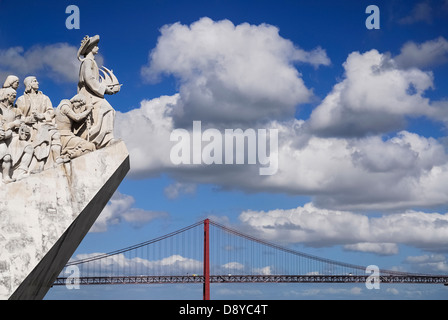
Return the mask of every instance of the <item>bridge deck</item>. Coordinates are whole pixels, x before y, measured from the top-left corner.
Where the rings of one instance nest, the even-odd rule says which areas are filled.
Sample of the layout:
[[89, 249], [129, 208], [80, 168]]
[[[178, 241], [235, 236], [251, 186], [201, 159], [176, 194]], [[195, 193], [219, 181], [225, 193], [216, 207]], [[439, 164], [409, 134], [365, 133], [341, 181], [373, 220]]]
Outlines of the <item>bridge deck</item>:
[[[365, 283], [368, 279], [369, 275], [210, 275], [210, 283]], [[204, 283], [204, 276], [200, 275], [176, 276], [146, 276], [140, 275], [138, 276], [125, 276], [69, 278], [61, 277], [56, 279], [54, 285], [66, 285], [68, 280], [70, 284], [91, 285], [131, 284], [157, 284], [196, 283], [200, 284]], [[441, 284], [448, 285], [448, 276], [422, 275], [380, 275], [378, 280], [382, 283], [400, 283], [429, 284]]]

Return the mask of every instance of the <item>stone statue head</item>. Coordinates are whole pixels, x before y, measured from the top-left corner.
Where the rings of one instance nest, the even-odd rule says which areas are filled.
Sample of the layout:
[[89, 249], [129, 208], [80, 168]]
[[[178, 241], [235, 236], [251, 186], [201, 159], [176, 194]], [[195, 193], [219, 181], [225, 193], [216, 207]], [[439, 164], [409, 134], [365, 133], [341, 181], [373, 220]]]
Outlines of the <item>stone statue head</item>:
[[13, 75], [9, 75], [6, 79], [3, 85], [3, 88], [12, 88], [16, 90], [18, 90], [17, 89], [19, 85], [19, 79], [18, 77]]
[[92, 37], [90, 37], [86, 35], [83, 39], [77, 54], [78, 60], [81, 60], [80, 56], [84, 56], [84, 57], [91, 52], [95, 54], [98, 52], [98, 44], [100, 39], [99, 35], [96, 35]]
[[17, 91], [10, 87], [8, 88], [4, 88], [1, 90], [0, 91], [0, 101], [2, 102], [6, 102], [10, 104], [13, 104], [16, 98], [17, 93], [15, 92]]
[[19, 127], [19, 133], [18, 131], [19, 136], [19, 140], [23, 140], [26, 141], [30, 138], [31, 134], [30, 129], [27, 125], [23, 124]]
[[28, 93], [32, 91], [33, 90], [38, 90], [39, 88], [39, 84], [36, 77], [34, 76], [29, 76], [24, 79], [25, 91], [25, 93]]

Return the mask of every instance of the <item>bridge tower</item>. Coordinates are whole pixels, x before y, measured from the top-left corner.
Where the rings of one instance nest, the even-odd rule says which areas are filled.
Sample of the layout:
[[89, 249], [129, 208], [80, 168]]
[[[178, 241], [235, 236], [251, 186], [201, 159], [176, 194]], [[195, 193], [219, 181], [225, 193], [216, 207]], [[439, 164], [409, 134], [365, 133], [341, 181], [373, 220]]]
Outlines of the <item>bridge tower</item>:
[[209, 219], [205, 219], [204, 222], [204, 256], [203, 269], [204, 267], [203, 273], [204, 277], [203, 290], [203, 300], [210, 300], [210, 273], [209, 252]]

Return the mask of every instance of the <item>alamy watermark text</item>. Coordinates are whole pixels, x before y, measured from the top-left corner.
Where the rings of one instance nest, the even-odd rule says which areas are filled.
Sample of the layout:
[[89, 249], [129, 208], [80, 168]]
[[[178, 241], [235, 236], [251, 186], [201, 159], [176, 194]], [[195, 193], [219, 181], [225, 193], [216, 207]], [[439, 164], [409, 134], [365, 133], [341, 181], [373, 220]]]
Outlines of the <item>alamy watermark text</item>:
[[210, 128], [203, 131], [201, 121], [194, 121], [192, 132], [185, 129], [177, 129], [173, 130], [170, 136], [170, 141], [177, 142], [171, 149], [170, 156], [171, 162], [176, 165], [198, 165], [202, 164], [209, 165], [215, 164], [236, 165], [248, 164], [251, 165], [260, 164], [259, 175], [274, 175], [278, 169], [278, 129], [256, 129], [249, 128], [244, 131], [241, 129], [225, 129], [224, 132], [214, 128]]

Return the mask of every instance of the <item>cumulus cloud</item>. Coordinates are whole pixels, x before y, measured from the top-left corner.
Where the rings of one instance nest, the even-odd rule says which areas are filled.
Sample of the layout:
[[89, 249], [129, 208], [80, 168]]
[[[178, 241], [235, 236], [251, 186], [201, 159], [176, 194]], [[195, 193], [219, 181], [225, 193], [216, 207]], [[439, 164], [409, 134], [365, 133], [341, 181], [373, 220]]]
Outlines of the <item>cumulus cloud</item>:
[[417, 3], [412, 9], [412, 10], [409, 15], [406, 16], [400, 19], [399, 22], [401, 24], [412, 24], [420, 22], [424, 22], [429, 24], [432, 23], [433, 19], [433, 9], [428, 1], [424, 1]]
[[415, 256], [411, 256], [406, 258], [405, 263], [409, 264], [412, 268], [414, 270], [417, 272], [435, 273], [439, 273], [446, 274], [448, 271], [448, 262], [446, 256], [439, 254], [425, 254], [427, 255]]
[[[277, 28], [266, 25], [255, 26], [246, 24], [236, 26], [228, 21], [214, 22], [207, 18], [187, 26], [177, 23], [163, 28], [156, 48], [151, 52], [148, 63], [141, 72], [148, 81], [164, 75], [172, 75], [179, 80], [179, 94], [142, 101], [139, 108], [123, 113], [117, 112], [116, 136], [124, 138], [131, 156], [131, 177], [141, 178], [166, 173], [178, 181], [165, 189], [166, 196], [173, 198], [182, 193], [194, 192], [188, 186], [202, 183], [215, 185], [225, 190], [280, 193], [311, 196], [312, 204], [290, 210], [279, 210], [275, 212], [245, 212], [243, 224], [266, 238], [295, 242], [301, 241], [312, 246], [341, 245], [346, 249], [387, 255], [396, 254], [400, 243], [430, 250], [446, 250], [446, 215], [405, 210], [412, 208], [445, 205], [448, 201], [448, 160], [444, 145], [439, 141], [404, 130], [408, 117], [421, 116], [444, 120], [446, 105], [429, 100], [424, 94], [434, 87], [433, 73], [417, 68], [430, 65], [432, 57], [422, 63], [410, 54], [412, 50], [421, 56], [437, 43], [424, 43], [412, 49], [410, 45], [404, 45], [400, 55], [396, 57], [375, 50], [351, 53], [344, 64], [345, 74], [312, 113], [309, 119], [294, 119], [293, 112], [295, 106], [308, 100], [313, 91], [306, 87], [294, 64], [309, 63], [316, 66], [329, 64], [324, 50], [318, 49], [306, 52], [279, 36]], [[278, 172], [271, 176], [259, 176], [257, 165], [174, 165], [170, 159], [171, 143], [170, 135], [177, 127], [191, 132], [191, 120], [201, 120], [204, 127], [239, 128], [241, 123], [254, 128], [277, 129], [279, 134], [278, 155]], [[368, 210], [398, 210], [403, 213], [374, 218], [357, 212]], [[438, 39], [437, 44], [443, 44], [444, 40]], [[383, 134], [394, 131], [389, 137]]]
[[162, 173], [167, 173], [183, 183], [203, 183], [217, 185], [225, 189], [235, 189], [265, 192], [280, 192], [312, 196], [315, 203], [321, 207], [345, 209], [391, 209], [439, 205], [447, 203], [448, 159], [443, 144], [437, 140], [423, 137], [407, 131], [402, 131], [387, 139], [380, 136], [369, 136], [360, 138], [330, 137], [319, 137], [309, 133], [306, 121], [298, 120], [279, 122], [275, 121], [265, 124], [266, 128], [278, 130], [278, 172], [271, 176], [259, 176], [258, 165], [174, 165], [170, 158], [170, 152], [175, 142], [170, 142], [170, 135], [174, 128], [172, 115], [173, 105], [180, 99], [176, 95], [142, 102], [141, 107], [125, 113], [117, 113], [116, 135], [124, 139], [131, 155], [132, 165], [130, 176], [139, 178]]
[[235, 26], [232, 22], [225, 20], [215, 22], [208, 18], [203, 18], [189, 26], [178, 23], [163, 26], [156, 48], [150, 52], [148, 65], [142, 68], [142, 74], [145, 79], [153, 81], [162, 75], [174, 75], [179, 81], [180, 100], [173, 117], [176, 125], [191, 125], [192, 120], [202, 120], [219, 124], [240, 123], [244, 124], [293, 116], [297, 105], [309, 101], [313, 94], [305, 85], [301, 75], [294, 66], [295, 63], [306, 63], [314, 66], [329, 65], [330, 61], [323, 49], [318, 47], [309, 52], [297, 47], [290, 41], [281, 37], [278, 28], [265, 24], [257, 26], [246, 23]]
[[376, 253], [380, 255], [391, 255], [398, 254], [399, 251], [398, 246], [396, 243], [373, 243], [363, 242], [365, 243], [360, 243], [344, 245], [343, 248], [350, 251], [368, 252], [372, 253]]
[[434, 40], [430, 40], [420, 44], [410, 41], [403, 45], [399, 54], [394, 59], [398, 67], [403, 68], [426, 68], [448, 62], [448, 41], [444, 37], [440, 37]]
[[[177, 94], [172, 96], [164, 96], [151, 100], [142, 101], [140, 108], [124, 113], [117, 112], [115, 128], [115, 135], [124, 140], [131, 155], [132, 161], [130, 176], [138, 178], [142, 178], [157, 175], [163, 172], [168, 172], [187, 183], [213, 183], [214, 180], [226, 179], [230, 181], [242, 173], [248, 171], [258, 175], [260, 164], [250, 165], [222, 166], [188, 165], [176, 165], [172, 162], [170, 153], [172, 148], [176, 145], [177, 141], [171, 141], [171, 133], [176, 129], [174, 123], [173, 114], [181, 96]], [[201, 150], [209, 144], [204, 142]], [[203, 132], [208, 128], [204, 125]], [[191, 130], [186, 133], [192, 135]]]
[[265, 266], [267, 267], [259, 268], [255, 268], [254, 271], [256, 274], [265, 275], [269, 275], [273, 274], [272, 269], [272, 267], [270, 266]]
[[433, 87], [433, 74], [416, 69], [403, 70], [396, 67], [394, 62], [388, 55], [379, 53], [376, 49], [364, 53], [354, 52], [350, 54], [344, 64], [345, 74], [344, 79], [335, 85], [319, 106], [314, 109], [308, 122], [311, 131], [316, 134], [326, 136], [358, 137], [373, 134], [381, 134], [405, 128], [406, 117], [413, 116], [432, 116], [435, 111], [431, 107], [428, 99], [424, 97], [424, 92]]
[[289, 295], [298, 296], [307, 298], [311, 297], [315, 299], [319, 299], [319, 297], [334, 296], [338, 299], [342, 296], [356, 296], [360, 295], [363, 291], [363, 289], [359, 287], [353, 287], [349, 289], [345, 288], [321, 288], [317, 287], [310, 289], [305, 289], [300, 291], [296, 291], [292, 290], [287, 293]]
[[[58, 43], [42, 46], [40, 45], [34, 46], [26, 50], [22, 47], [14, 47], [0, 50], [0, 74], [5, 75], [10, 74], [14, 74], [22, 78], [29, 75], [44, 76], [50, 77], [56, 81], [77, 83], [80, 63], [77, 59], [77, 54], [78, 48], [65, 43]], [[102, 57], [98, 56], [99, 65], [101, 65]]]
[[220, 267], [225, 270], [227, 270], [225, 271], [232, 270], [233, 272], [237, 271], [240, 271], [244, 269], [244, 265], [238, 262], [229, 262], [225, 264]]
[[166, 217], [169, 215], [165, 212], [149, 211], [133, 207], [135, 200], [132, 196], [122, 194], [117, 191], [112, 197], [92, 227], [90, 232], [105, 232], [110, 225], [114, 225], [124, 221], [130, 223], [133, 227], [138, 227], [158, 218]]
[[196, 184], [176, 182], [166, 187], [164, 191], [165, 195], [170, 199], [174, 199], [178, 198], [181, 194], [194, 194], [196, 191]]
[[[200, 261], [180, 255], [176, 254], [163, 258], [151, 260], [139, 257], [135, 257], [131, 258], [122, 253], [120, 253], [101, 259], [101, 270], [106, 274], [125, 274], [133, 270], [140, 270], [143, 274], [156, 275], [169, 275], [200, 274], [203, 268], [203, 263]], [[91, 253], [87, 254], [78, 254], [69, 261], [73, 261], [91, 258], [98, 256], [104, 255], [104, 253]], [[93, 270], [96, 262], [94, 261], [81, 265], [81, 273], [87, 274]]]
[[404, 131], [389, 139], [378, 137], [366, 137], [361, 139], [327, 138], [312, 136], [309, 139], [296, 144], [297, 140], [303, 139], [300, 132], [300, 125], [297, 121], [293, 130], [290, 126], [284, 125], [280, 132], [284, 139], [279, 142], [279, 170], [277, 174], [264, 179], [241, 177], [240, 185], [251, 189], [313, 196], [313, 201], [320, 206], [328, 208], [353, 209], [391, 209], [444, 204], [448, 199], [441, 190], [446, 187], [447, 156], [443, 145], [435, 139], [422, 137], [416, 134]]
[[145, 177], [158, 174], [172, 166], [169, 155], [172, 145], [170, 142], [170, 134], [174, 128], [172, 116], [171, 115], [173, 108], [177, 103], [179, 99], [179, 94], [172, 96], [164, 96], [151, 100], [145, 100], [141, 102], [140, 107], [125, 113], [117, 112], [115, 126], [115, 135], [125, 141], [132, 159], [131, 174], [133, 176]]
[[402, 213], [389, 214], [378, 217], [373, 217], [349, 211], [331, 210], [318, 208], [312, 202], [303, 206], [287, 210], [280, 209], [268, 211], [243, 211], [239, 218], [244, 227], [251, 232], [256, 234], [262, 238], [287, 243], [302, 243], [316, 247], [342, 245], [348, 250], [371, 252], [386, 255], [396, 254], [398, 250], [398, 244], [404, 244], [428, 250], [448, 250], [446, 245], [448, 238], [448, 214], [432, 213], [427, 213], [416, 211], [406, 211]]
[[[163, 27], [157, 46], [150, 54], [150, 62], [141, 70], [145, 77], [172, 74], [180, 80], [180, 93], [142, 102], [140, 108], [124, 113], [117, 113], [116, 134], [126, 141], [132, 160], [131, 176], [140, 178], [165, 172], [183, 183], [207, 183], [217, 185], [225, 189], [239, 189], [251, 191], [283, 192], [311, 196], [318, 206], [344, 209], [387, 209], [444, 204], [448, 199], [444, 192], [448, 163], [443, 145], [435, 140], [404, 131], [386, 139], [381, 134], [404, 127], [406, 117], [424, 115], [441, 119], [443, 105], [434, 106], [423, 94], [433, 86], [433, 73], [414, 68], [401, 70], [389, 55], [373, 50], [363, 53], [355, 52], [349, 55], [344, 65], [345, 76], [314, 110], [308, 120], [296, 120], [292, 115], [286, 120], [276, 118], [262, 122], [263, 112], [281, 112], [284, 101], [305, 87], [300, 75], [293, 66], [293, 62], [316, 59], [315, 65], [328, 64], [324, 50], [318, 49], [307, 53], [279, 35], [277, 28], [267, 25], [254, 26], [248, 24], [234, 25], [228, 20], [214, 22], [206, 17], [188, 26], [178, 23]], [[213, 120], [219, 121], [218, 130], [225, 124], [234, 129], [239, 128], [240, 119], [245, 119], [245, 107], [252, 118], [244, 120], [254, 128], [278, 129], [278, 172], [271, 176], [259, 176], [257, 165], [174, 165], [169, 156], [174, 143], [170, 141], [170, 134], [180, 125], [179, 120], [190, 122], [183, 128], [191, 133], [191, 120], [204, 119], [202, 127], [213, 127]], [[256, 97], [263, 97], [266, 109], [260, 108]], [[229, 102], [232, 96], [232, 108], [218, 108]], [[233, 94], [221, 94], [220, 89], [230, 90]], [[299, 102], [294, 98], [287, 109]], [[192, 97], [200, 95], [200, 99], [193, 103]], [[177, 191], [174, 185], [165, 191]], [[217, 109], [227, 114], [214, 114]], [[220, 82], [218, 86], [210, 85], [216, 81]]]

